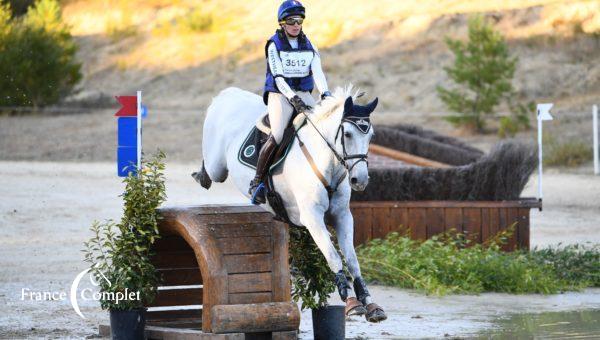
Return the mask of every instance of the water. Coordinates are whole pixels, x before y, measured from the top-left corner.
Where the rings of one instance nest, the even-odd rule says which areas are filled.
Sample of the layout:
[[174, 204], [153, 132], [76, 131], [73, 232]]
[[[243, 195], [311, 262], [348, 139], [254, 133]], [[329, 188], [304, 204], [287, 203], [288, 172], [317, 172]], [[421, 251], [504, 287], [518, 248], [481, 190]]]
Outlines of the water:
[[498, 319], [493, 328], [487, 330], [475, 335], [475, 338], [507, 339], [600, 339], [600, 309], [588, 310], [566, 312], [551, 312], [520, 314], [514, 314]]

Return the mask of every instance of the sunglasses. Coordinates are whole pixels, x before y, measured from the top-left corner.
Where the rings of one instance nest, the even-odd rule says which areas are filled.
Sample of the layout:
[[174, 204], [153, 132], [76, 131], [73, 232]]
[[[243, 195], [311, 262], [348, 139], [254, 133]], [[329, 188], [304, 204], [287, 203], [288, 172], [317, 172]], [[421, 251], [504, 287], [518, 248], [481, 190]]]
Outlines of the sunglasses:
[[301, 25], [303, 24], [304, 19], [300, 17], [297, 17], [293, 18], [287, 18], [281, 22], [291, 26], [296, 24]]

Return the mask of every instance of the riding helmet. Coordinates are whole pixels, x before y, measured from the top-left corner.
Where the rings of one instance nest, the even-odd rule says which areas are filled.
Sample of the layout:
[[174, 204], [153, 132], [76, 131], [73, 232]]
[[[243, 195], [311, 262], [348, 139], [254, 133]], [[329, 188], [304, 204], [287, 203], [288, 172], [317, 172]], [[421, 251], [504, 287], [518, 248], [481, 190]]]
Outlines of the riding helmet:
[[278, 21], [283, 21], [287, 17], [294, 15], [298, 15], [305, 19], [305, 8], [299, 1], [295, 0], [284, 0], [280, 6], [278, 12]]

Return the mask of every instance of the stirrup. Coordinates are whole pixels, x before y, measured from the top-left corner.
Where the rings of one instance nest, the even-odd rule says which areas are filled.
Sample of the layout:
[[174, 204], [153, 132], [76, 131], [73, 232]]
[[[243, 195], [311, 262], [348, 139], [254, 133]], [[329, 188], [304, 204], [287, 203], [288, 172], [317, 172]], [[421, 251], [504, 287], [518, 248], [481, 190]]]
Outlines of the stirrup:
[[257, 187], [253, 189], [251, 200], [251, 204], [258, 205], [266, 203], [265, 194], [265, 188], [266, 190], [264, 183], [261, 182]]

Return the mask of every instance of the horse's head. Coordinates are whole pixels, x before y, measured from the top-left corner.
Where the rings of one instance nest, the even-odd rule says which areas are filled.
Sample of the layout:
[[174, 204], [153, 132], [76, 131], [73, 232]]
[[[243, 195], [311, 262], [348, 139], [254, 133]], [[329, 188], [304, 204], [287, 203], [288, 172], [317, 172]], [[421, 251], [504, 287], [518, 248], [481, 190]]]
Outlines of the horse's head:
[[374, 133], [373, 128], [370, 122], [370, 115], [375, 109], [378, 103], [378, 97], [365, 106], [355, 104], [351, 96], [346, 99], [339, 132], [342, 133], [341, 140], [344, 154], [349, 172], [350, 184], [353, 190], [359, 191], [363, 191], [367, 185], [369, 180], [368, 171], [368, 164], [366, 159], [371, 138]]

